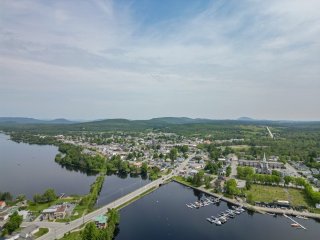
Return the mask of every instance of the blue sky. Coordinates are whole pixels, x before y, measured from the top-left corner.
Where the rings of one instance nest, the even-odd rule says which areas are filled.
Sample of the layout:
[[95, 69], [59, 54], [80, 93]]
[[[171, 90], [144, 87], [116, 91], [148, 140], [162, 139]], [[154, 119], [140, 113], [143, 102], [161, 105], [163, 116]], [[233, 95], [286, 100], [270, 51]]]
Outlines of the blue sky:
[[262, 119], [320, 120], [319, 104], [320, 72], [320, 2], [316, 0], [217, 0], [213, 1], [207, 0], [148, 0], [40, 1], [23, 1], [5, 0], [0, 2], [0, 116], [25, 116], [43, 118], [65, 117], [75, 119], [118, 118], [143, 119], [161, 116], [183, 116], [221, 119], [247, 116]]

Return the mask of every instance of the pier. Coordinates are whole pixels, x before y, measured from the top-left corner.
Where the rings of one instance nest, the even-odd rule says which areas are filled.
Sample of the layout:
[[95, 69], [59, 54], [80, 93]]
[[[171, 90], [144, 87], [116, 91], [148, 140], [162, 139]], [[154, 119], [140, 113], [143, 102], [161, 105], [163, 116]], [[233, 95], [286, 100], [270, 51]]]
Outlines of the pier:
[[263, 214], [269, 213], [274, 214], [278, 214], [283, 215], [283, 214], [296, 216], [297, 215], [302, 215], [305, 217], [316, 219], [320, 219], [320, 214], [308, 212], [302, 212], [294, 210], [286, 210], [278, 208], [269, 208], [257, 206], [254, 206], [250, 204], [243, 202], [238, 201], [234, 199], [228, 198], [216, 193], [213, 193], [203, 188], [198, 188], [179, 181], [175, 179], [172, 180], [176, 182], [186, 186], [200, 191], [210, 196], [214, 197], [219, 198], [223, 201], [230, 203], [234, 205], [243, 207], [243, 208]]
[[287, 218], [296, 224], [300, 226], [299, 227], [305, 230], [307, 230], [304, 226], [299, 223], [292, 218], [288, 216], [285, 214], [282, 215]]

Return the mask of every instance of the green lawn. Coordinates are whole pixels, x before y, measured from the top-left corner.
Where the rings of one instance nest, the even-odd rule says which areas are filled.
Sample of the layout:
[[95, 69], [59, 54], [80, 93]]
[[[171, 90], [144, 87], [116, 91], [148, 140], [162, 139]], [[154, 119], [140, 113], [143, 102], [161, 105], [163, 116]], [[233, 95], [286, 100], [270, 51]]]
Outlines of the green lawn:
[[186, 181], [184, 177], [180, 176], [174, 176], [173, 179], [176, 180], [176, 181], [191, 187], [194, 187], [190, 182]]
[[252, 185], [251, 189], [246, 191], [246, 194], [252, 194], [253, 198], [253, 201], [262, 202], [266, 202], [270, 203], [274, 201], [281, 200], [286, 200], [290, 202], [293, 206], [308, 206], [308, 204], [304, 194], [302, 190], [290, 188], [278, 187], [274, 186], [256, 185]]
[[233, 145], [229, 146], [229, 147], [235, 150], [246, 150], [250, 148], [250, 146], [248, 145]]
[[28, 210], [36, 213], [39, 212], [43, 212], [41, 211], [49, 207], [55, 203], [53, 202], [49, 202], [51, 203], [40, 203], [36, 204], [34, 203], [30, 203], [28, 207], [27, 208]]
[[77, 240], [81, 239], [81, 236], [80, 231], [76, 231], [78, 232], [74, 232], [66, 235], [62, 238], [60, 239], [63, 240]]
[[80, 197], [70, 197], [68, 198], [58, 199], [52, 202], [46, 203], [37, 203], [29, 202], [27, 209], [28, 210], [32, 212], [37, 216], [41, 214], [40, 213], [45, 209], [48, 208], [53, 205], [60, 204], [64, 202], [74, 202], [78, 201]]
[[33, 237], [38, 238], [46, 234], [47, 232], [48, 234], [49, 229], [47, 228], [40, 228], [38, 232], [33, 235], [35, 236]]

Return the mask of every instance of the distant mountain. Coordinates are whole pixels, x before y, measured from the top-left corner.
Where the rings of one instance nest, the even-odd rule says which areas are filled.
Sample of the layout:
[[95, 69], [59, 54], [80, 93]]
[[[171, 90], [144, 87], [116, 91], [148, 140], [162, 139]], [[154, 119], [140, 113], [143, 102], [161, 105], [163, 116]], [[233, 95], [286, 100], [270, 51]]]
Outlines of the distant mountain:
[[149, 120], [147, 120], [151, 122], [152, 123], [158, 123], [175, 124], [181, 124], [198, 123], [207, 123], [213, 121], [209, 119], [202, 119], [198, 118], [194, 119], [185, 117], [162, 117], [160, 118], [153, 118]]
[[48, 120], [47, 123], [54, 124], [67, 124], [78, 123], [78, 121], [73, 121], [66, 119], [62, 118], [58, 118], [60, 119]]
[[62, 119], [46, 120], [41, 120], [32, 118], [18, 117], [0, 117], [0, 123], [3, 124], [69, 124], [76, 123], [76, 122], [61, 118]]
[[248, 117], [241, 117], [236, 120], [240, 121], [258, 121], [258, 120]]

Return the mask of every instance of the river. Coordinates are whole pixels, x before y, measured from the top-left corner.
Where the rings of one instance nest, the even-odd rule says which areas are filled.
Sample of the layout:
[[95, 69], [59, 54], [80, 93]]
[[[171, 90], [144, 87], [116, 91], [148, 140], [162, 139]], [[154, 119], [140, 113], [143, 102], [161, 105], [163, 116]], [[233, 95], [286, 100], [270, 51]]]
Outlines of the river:
[[176, 240], [210, 239], [237, 240], [249, 240], [257, 239], [262, 240], [307, 239], [305, 240], [319, 239], [320, 233], [320, 224], [313, 220], [306, 220], [296, 219], [307, 228], [307, 230], [295, 229], [290, 226], [291, 222], [287, 219], [283, 217], [273, 217], [269, 215], [264, 215], [246, 212], [241, 214], [230, 220], [222, 226], [217, 226], [206, 221], [206, 218], [219, 213], [228, 208], [227, 203], [221, 202], [219, 206], [211, 205], [198, 209], [193, 209], [187, 208], [185, 204], [198, 200], [203, 194], [196, 190], [191, 189], [174, 182], [171, 182], [148, 195], [124, 208], [120, 211], [121, 221], [120, 219], [119, 231], [115, 240], [137, 239], [142, 240], [152, 239], [157, 240], [169, 239]]

